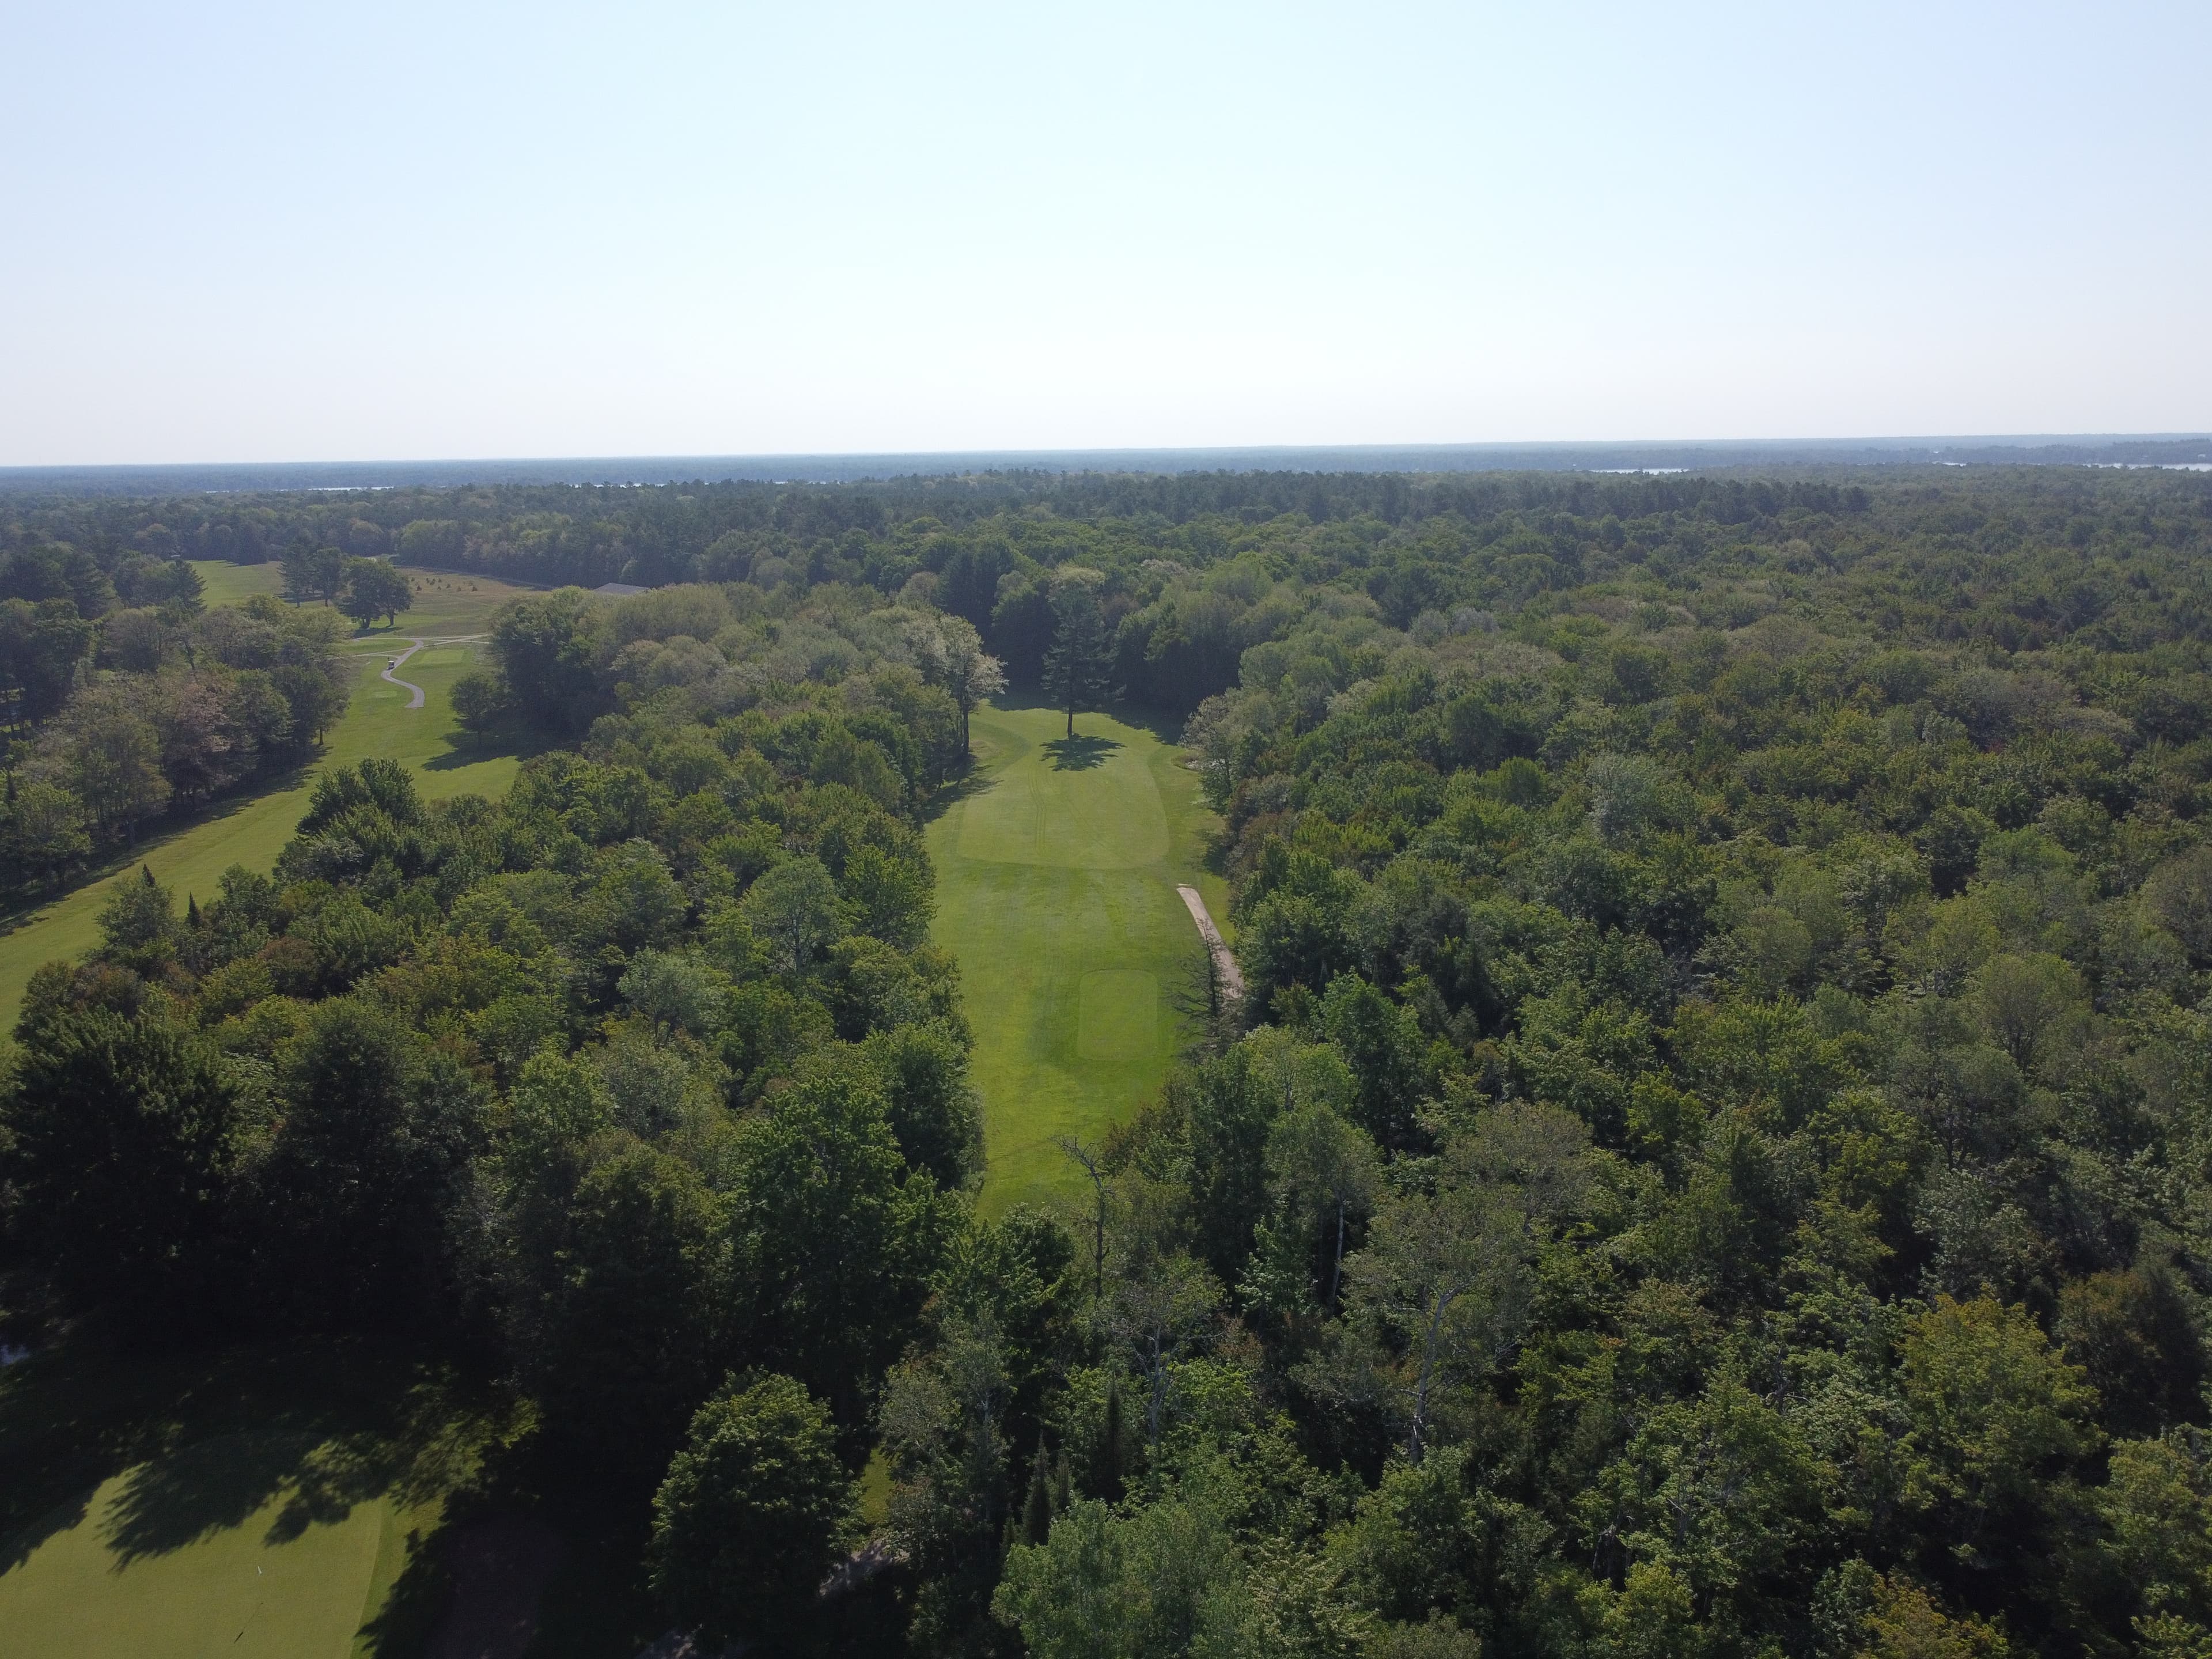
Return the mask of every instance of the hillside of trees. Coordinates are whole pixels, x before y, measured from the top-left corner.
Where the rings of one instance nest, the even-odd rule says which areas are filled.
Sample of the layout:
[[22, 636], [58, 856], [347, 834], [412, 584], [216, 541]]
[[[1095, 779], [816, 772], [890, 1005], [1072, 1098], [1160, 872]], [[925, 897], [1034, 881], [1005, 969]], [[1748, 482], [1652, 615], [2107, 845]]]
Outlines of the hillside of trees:
[[[0, 1137], [11, 1304], [130, 1344], [343, 1328], [404, 1334], [537, 1404], [545, 1455], [650, 1533], [644, 1567], [670, 1622], [778, 1651], [1857, 1659], [2212, 1652], [2212, 1476], [2204, 1319], [2212, 1287], [2212, 479], [2050, 470], [1761, 479], [1009, 478], [812, 489], [446, 492], [201, 505], [56, 501], [23, 509], [16, 541], [158, 559], [213, 529], [556, 580], [686, 580], [618, 603], [553, 591], [509, 607], [470, 705], [538, 721], [568, 744], [528, 762], [507, 800], [422, 804], [392, 769], [334, 773], [271, 877], [239, 870], [188, 916], [151, 881], [124, 884], [92, 960], [43, 969], [26, 1005]], [[957, 964], [927, 945], [933, 881], [918, 829], [965, 759], [962, 716], [997, 668], [1180, 712], [1210, 796], [1247, 995], [1222, 1000], [1168, 1087], [1082, 1154], [1080, 1208], [986, 1218]], [[875, 1454], [891, 1492], [866, 1553], [857, 1476]]]

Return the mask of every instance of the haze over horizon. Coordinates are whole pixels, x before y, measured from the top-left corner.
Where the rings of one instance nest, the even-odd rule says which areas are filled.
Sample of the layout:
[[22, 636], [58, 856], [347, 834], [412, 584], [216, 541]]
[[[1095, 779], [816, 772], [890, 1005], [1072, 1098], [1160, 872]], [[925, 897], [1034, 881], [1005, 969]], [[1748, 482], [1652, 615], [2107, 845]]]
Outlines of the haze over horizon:
[[1295, 472], [1298, 473], [1653, 472], [1838, 466], [2063, 465], [2212, 471], [2212, 434], [1949, 435], [1946, 436], [1410, 445], [1262, 446], [826, 453], [738, 455], [394, 458], [0, 467], [0, 493], [109, 495], [560, 484], [652, 485], [694, 482], [837, 483], [1017, 471], [1074, 473]]
[[1814, 17], [1705, 4], [1661, 19], [1626, 6], [1524, 15], [1502, 7], [1093, 7], [1045, 16], [1016, 7], [637, 8], [619, 26], [580, 7], [327, 11], [227, 4], [188, 15], [130, 3], [16, 15], [15, 94], [0, 114], [0, 175], [18, 246], [0, 270], [0, 466], [556, 456], [750, 456], [1480, 443], [1750, 441], [1825, 434], [2192, 433], [2212, 426], [2212, 223], [2193, 209], [2212, 118], [2190, 77], [2212, 43], [2212, 12], [2172, 3], [2073, 9], [1877, 6]]

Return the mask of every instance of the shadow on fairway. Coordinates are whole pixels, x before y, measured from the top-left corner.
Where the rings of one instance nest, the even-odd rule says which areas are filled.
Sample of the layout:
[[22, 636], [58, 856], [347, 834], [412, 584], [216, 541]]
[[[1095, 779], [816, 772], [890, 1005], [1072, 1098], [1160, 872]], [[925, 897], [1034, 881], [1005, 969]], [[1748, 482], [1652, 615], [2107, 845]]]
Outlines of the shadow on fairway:
[[561, 736], [541, 732], [518, 724], [481, 734], [456, 733], [447, 737], [447, 750], [419, 763], [426, 774], [464, 769], [488, 760], [508, 757], [527, 760], [563, 744]]
[[1049, 741], [1043, 744], [1044, 750], [1051, 757], [1054, 770], [1067, 771], [1093, 769], [1103, 764], [1111, 752], [1122, 747], [1121, 743], [1111, 738], [1079, 733], [1074, 736]]
[[119, 1498], [106, 1521], [104, 1541], [122, 1564], [181, 1549], [216, 1532], [240, 1525], [302, 1474], [319, 1438], [313, 1432], [283, 1432], [231, 1434], [169, 1454], [137, 1468], [125, 1480]]
[[997, 787], [999, 779], [996, 774], [976, 763], [972, 757], [963, 762], [963, 769], [937, 790], [922, 805], [921, 813], [924, 822], [933, 821], [960, 802]]

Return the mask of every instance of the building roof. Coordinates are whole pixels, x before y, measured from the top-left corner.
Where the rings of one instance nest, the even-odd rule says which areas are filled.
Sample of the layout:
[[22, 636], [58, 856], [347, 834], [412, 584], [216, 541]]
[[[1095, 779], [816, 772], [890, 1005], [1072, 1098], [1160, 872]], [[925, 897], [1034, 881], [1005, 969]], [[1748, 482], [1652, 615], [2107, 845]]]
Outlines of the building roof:
[[626, 597], [644, 593], [649, 590], [644, 586], [610, 580], [592, 590], [596, 594], [611, 597]]

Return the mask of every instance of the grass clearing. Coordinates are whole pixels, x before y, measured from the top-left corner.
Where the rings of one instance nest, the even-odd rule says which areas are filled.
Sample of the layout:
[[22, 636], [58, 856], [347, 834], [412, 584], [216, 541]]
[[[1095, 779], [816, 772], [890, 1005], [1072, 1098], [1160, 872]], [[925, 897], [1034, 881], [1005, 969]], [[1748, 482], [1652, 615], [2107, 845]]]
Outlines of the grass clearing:
[[[401, 677], [424, 688], [425, 707], [408, 710], [408, 693], [378, 675], [408, 638], [482, 633], [496, 605], [520, 590], [486, 578], [415, 574], [416, 581], [437, 582], [417, 599], [429, 623], [410, 612], [396, 629], [378, 629], [345, 641], [340, 648], [356, 668], [352, 700], [316, 759], [259, 795], [230, 797], [190, 822], [144, 838], [127, 857], [116, 858], [80, 885], [20, 915], [0, 938], [0, 1041], [11, 1030], [30, 975], [44, 962], [80, 957], [97, 943], [96, 917], [110, 883], [146, 865], [163, 884], [205, 898], [213, 896], [222, 872], [234, 863], [265, 872], [295, 831], [319, 769], [380, 757], [409, 767], [426, 799], [462, 793], [504, 794], [521, 762], [519, 753], [492, 744], [481, 749], [459, 728], [451, 708], [450, 690], [484, 647], [480, 642], [434, 647], [411, 658]], [[216, 564], [222, 571], [265, 568]]]
[[281, 563], [273, 561], [251, 565], [236, 564], [226, 560], [193, 560], [188, 562], [203, 580], [203, 605], [210, 609], [234, 604], [258, 594], [280, 595], [283, 586]]
[[1062, 1133], [1092, 1139], [1158, 1088], [1190, 1032], [1179, 1002], [1198, 975], [1203, 947], [1175, 887], [1179, 881], [1199, 885], [1216, 910], [1225, 906], [1222, 884], [1199, 864], [1210, 818], [1182, 754], [1148, 730], [1099, 714], [1081, 716], [1074, 741], [1065, 739], [1065, 714], [1046, 708], [992, 708], [976, 711], [972, 727], [977, 764], [972, 782], [927, 830], [939, 884], [935, 942], [957, 955], [976, 1043], [973, 1074], [983, 1100], [988, 1171], [982, 1201], [986, 1212], [1075, 1194], [1080, 1176], [1053, 1143]]

